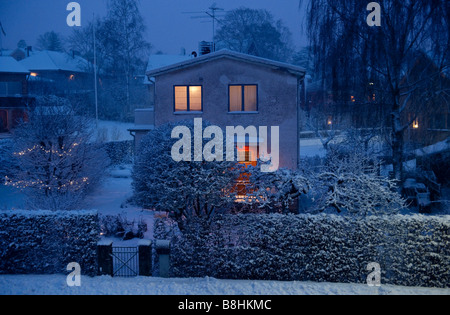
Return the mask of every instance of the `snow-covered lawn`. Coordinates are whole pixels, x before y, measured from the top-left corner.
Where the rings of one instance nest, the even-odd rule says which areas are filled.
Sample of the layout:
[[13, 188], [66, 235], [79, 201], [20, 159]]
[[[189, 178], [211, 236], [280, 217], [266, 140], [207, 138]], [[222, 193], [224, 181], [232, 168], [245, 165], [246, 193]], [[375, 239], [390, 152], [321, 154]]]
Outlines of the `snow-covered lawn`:
[[131, 278], [113, 278], [105, 276], [91, 278], [81, 276], [81, 287], [69, 287], [66, 283], [66, 275], [0, 275], [0, 295], [126, 295], [130, 294], [137, 295], [450, 295], [450, 289], [445, 289], [410, 287], [383, 285], [379, 287], [372, 287], [362, 284], [346, 284], [299, 282], [258, 281], [244, 280], [220, 280], [212, 278], [180, 279], [147, 278], [143, 277]]

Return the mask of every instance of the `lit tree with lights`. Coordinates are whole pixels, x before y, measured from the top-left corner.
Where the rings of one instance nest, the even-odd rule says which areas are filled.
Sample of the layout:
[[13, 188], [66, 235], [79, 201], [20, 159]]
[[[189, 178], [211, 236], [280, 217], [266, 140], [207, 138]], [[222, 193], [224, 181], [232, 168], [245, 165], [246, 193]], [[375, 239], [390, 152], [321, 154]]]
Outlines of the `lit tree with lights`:
[[69, 102], [61, 98], [50, 96], [39, 99], [35, 108], [29, 111], [29, 118], [27, 122], [23, 122], [14, 132], [13, 156], [17, 161], [18, 168], [11, 177], [5, 177], [7, 185], [20, 189], [26, 194], [29, 208], [34, 209], [57, 210], [69, 210], [79, 208], [82, 204], [83, 198], [91, 187], [98, 183], [106, 164], [106, 157], [103, 150], [92, 140], [90, 134], [92, 127], [89, 120], [83, 117], [75, 116]]

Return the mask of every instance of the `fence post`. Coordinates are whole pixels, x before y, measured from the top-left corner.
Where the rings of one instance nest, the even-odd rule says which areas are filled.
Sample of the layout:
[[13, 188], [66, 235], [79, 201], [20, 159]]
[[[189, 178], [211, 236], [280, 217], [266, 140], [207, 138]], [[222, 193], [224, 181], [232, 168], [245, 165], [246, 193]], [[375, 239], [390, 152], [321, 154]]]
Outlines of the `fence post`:
[[113, 276], [113, 267], [112, 246], [113, 242], [111, 241], [101, 241], [97, 243], [98, 270], [98, 274], [101, 275], [108, 275]]
[[139, 264], [139, 275], [142, 276], [151, 276], [152, 274], [152, 242], [149, 240], [140, 240], [138, 244]]
[[169, 276], [170, 264], [170, 241], [166, 240], [157, 240], [156, 243], [156, 252], [159, 258], [159, 271], [160, 277], [164, 278], [168, 278]]

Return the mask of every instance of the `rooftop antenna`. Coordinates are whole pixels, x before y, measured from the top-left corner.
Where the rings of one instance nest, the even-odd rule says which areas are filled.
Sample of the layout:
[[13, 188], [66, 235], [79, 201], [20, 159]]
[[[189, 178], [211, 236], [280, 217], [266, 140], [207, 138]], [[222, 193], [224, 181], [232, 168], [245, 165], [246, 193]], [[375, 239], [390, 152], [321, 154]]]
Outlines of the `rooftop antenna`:
[[215, 51], [215, 36], [216, 22], [220, 23], [222, 21], [217, 18], [223, 17], [223, 15], [218, 15], [217, 13], [218, 11], [224, 13], [224, 9], [216, 7], [216, 3], [213, 3], [211, 7], [209, 7], [207, 11], [193, 12], [182, 12], [185, 14], [207, 14], [205, 15], [195, 16], [191, 16], [192, 19], [203, 19], [207, 18], [212, 20], [212, 24], [213, 44], [213, 51]]

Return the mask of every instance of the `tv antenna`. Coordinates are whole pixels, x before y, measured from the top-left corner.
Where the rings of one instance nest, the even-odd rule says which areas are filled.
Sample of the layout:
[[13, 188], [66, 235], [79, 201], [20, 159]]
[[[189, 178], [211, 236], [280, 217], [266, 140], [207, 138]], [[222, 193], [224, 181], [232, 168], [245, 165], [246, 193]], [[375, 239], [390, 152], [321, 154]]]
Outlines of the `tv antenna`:
[[211, 19], [211, 21], [204, 21], [204, 23], [208, 23], [212, 21], [213, 46], [214, 51], [215, 49], [215, 36], [216, 22], [221, 24], [221, 20], [218, 19], [225, 16], [223, 15], [218, 14], [218, 12], [225, 13], [224, 9], [216, 7], [216, 3], [213, 3], [211, 7], [209, 7], [207, 11], [191, 12], [183, 12], [183, 14], [205, 14], [203, 15], [195, 16], [191, 16], [192, 19]]

